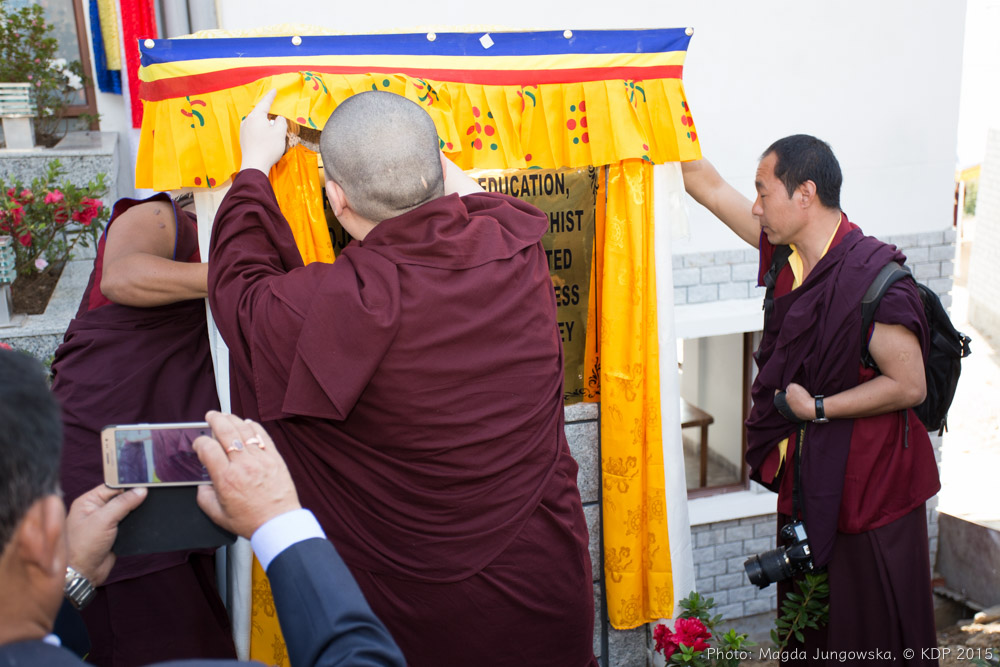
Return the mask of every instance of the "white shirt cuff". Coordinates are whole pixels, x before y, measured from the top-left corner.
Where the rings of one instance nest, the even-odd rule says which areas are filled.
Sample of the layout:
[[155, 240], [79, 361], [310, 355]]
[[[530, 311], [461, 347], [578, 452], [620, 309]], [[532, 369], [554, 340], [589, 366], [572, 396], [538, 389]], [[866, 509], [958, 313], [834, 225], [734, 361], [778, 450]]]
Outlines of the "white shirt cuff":
[[257, 529], [251, 537], [252, 548], [265, 572], [273, 559], [286, 549], [299, 542], [314, 538], [326, 538], [325, 534], [312, 512], [305, 509], [298, 509], [280, 515], [271, 519]]

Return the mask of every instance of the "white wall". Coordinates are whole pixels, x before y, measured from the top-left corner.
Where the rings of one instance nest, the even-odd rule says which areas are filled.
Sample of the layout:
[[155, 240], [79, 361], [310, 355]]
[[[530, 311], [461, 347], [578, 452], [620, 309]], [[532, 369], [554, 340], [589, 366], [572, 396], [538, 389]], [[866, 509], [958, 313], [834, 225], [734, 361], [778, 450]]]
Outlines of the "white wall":
[[1000, 41], [997, 37], [1000, 32], [1000, 0], [968, 0], [961, 92], [958, 143], [958, 166], [963, 168], [983, 163], [987, 139], [987, 133], [990, 128], [1000, 128], [1000, 86], [996, 85], [1000, 77]]
[[[217, 0], [220, 28], [243, 29], [278, 23], [305, 23], [349, 31], [392, 31], [407, 28], [451, 26], [501, 26], [516, 29], [695, 27], [683, 78], [704, 152], [739, 189], [751, 197], [757, 157], [774, 139], [797, 132], [813, 133], [831, 143], [846, 172], [842, 203], [849, 215], [869, 233], [885, 235], [943, 229], [951, 220], [965, 8], [965, 0], [841, 0], [837, 2], [803, 2], [799, 0], [618, 2], [610, 12], [604, 0], [551, 1], [511, 0], [500, 5], [448, 0], [431, 4], [394, 0], [363, 4], [317, 0], [286, 0], [276, 13], [273, 4], [254, 0]], [[674, 243], [674, 253], [743, 247], [740, 241], [692, 201], [691, 238]]]

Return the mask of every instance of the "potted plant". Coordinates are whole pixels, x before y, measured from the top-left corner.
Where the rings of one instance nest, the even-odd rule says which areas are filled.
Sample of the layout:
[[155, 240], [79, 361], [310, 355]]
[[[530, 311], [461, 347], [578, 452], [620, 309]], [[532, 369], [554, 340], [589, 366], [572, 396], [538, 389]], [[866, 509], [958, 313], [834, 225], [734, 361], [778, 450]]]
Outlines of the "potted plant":
[[[12, 290], [15, 311], [36, 314], [44, 311], [48, 298], [66, 261], [72, 259], [74, 250], [79, 246], [87, 247], [96, 243], [110, 212], [100, 199], [108, 190], [104, 174], [98, 174], [94, 180], [83, 186], [77, 186], [62, 178], [65, 173], [57, 159], [49, 163], [45, 173], [26, 184], [17, 179], [7, 182], [0, 181], [0, 236], [11, 236], [16, 276]], [[42, 295], [35, 294], [40, 290], [49, 289]]]

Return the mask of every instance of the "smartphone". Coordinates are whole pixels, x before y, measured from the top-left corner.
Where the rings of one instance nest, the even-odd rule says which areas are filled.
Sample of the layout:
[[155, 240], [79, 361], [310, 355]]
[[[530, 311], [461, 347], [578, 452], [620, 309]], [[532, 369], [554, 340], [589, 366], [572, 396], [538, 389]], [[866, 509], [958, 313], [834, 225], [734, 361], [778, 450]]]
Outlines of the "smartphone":
[[141, 486], [185, 486], [211, 483], [210, 477], [193, 450], [192, 444], [199, 435], [211, 435], [211, 427], [205, 422], [119, 425], [105, 427], [101, 432], [104, 475], [106, 485], [114, 488]]

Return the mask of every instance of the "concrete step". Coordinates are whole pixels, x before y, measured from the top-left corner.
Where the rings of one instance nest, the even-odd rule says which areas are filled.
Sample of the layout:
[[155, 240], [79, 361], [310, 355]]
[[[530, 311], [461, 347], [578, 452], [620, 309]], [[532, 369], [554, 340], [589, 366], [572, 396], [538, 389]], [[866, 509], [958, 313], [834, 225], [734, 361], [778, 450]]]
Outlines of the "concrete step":
[[939, 542], [936, 568], [946, 588], [973, 609], [982, 609], [1000, 604], [1000, 520], [967, 515], [954, 515], [941, 510], [939, 514]]

